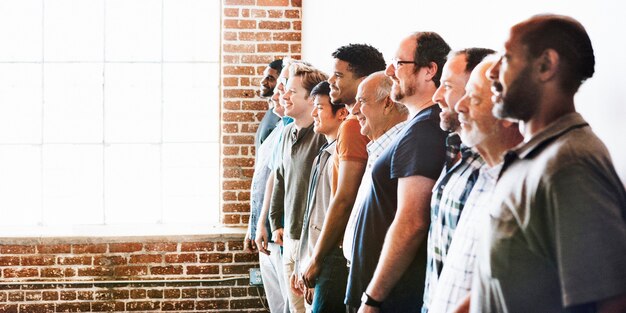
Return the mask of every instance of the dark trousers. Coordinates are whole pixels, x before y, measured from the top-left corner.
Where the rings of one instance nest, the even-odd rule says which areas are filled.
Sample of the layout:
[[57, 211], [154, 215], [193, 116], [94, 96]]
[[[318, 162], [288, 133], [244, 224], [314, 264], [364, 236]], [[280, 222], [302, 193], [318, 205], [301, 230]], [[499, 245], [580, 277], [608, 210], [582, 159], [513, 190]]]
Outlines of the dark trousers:
[[343, 313], [347, 310], [344, 301], [346, 293], [347, 280], [349, 272], [346, 266], [346, 260], [341, 249], [337, 247], [332, 250], [325, 258], [323, 262], [320, 274], [316, 281], [315, 290], [312, 307], [312, 313]]

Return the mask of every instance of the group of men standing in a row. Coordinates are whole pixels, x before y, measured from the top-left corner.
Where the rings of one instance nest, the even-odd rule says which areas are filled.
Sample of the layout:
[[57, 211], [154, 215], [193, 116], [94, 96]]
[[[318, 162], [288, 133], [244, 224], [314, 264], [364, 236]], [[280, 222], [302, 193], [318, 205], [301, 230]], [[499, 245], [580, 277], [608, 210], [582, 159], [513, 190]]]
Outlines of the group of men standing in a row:
[[595, 60], [591, 42], [583, 26], [571, 17], [539, 14], [512, 27], [503, 55], [497, 58], [491, 49], [471, 48], [452, 52], [447, 43], [435, 32], [417, 32], [403, 39], [388, 66], [379, 50], [364, 44], [349, 44], [334, 51], [334, 69], [330, 76], [304, 62], [287, 58], [270, 63], [261, 82], [261, 95], [270, 98], [270, 106], [257, 131], [255, 172], [252, 183], [250, 227], [244, 243], [247, 250], [258, 250], [266, 295], [272, 312], [597, 312], [626, 312], [626, 191], [614, 169], [608, 151], [574, 107], [574, 96], [581, 84], [594, 73]]

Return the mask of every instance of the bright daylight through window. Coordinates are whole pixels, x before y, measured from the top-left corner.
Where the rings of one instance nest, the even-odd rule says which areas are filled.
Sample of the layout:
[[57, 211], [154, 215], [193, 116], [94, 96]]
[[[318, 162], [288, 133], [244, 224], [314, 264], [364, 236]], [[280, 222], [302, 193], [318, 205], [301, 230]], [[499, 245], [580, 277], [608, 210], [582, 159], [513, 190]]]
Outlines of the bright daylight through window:
[[81, 235], [90, 233], [92, 229], [114, 229], [113, 234], [125, 235], [124, 229], [131, 229], [134, 235], [180, 225], [205, 227], [219, 223], [219, 77], [220, 1], [210, 0], [7, 0], [0, 2], [0, 168], [0, 236]]

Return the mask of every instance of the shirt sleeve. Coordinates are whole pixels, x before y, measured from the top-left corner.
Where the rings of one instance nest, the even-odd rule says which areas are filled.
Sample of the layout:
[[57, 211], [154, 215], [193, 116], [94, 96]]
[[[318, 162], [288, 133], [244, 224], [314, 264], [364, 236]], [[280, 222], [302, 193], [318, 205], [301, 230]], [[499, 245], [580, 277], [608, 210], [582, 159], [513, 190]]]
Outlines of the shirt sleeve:
[[581, 304], [600, 301], [626, 292], [626, 192], [617, 178], [587, 163], [563, 166], [546, 184], [546, 192], [543, 201], [553, 219], [553, 225], [547, 228], [554, 228], [554, 239], [552, 244], [560, 276], [562, 292], [562, 300], [566, 307]]
[[[284, 203], [285, 189], [284, 168], [282, 164], [282, 157], [281, 162], [277, 162], [277, 168], [274, 169], [273, 172], [275, 176], [273, 189], [270, 201], [270, 204], [268, 216], [270, 222], [271, 232], [284, 227], [283, 223], [284, 217]], [[284, 148], [284, 143], [285, 139], [283, 138], [283, 142], [280, 144], [281, 149], [279, 149], [282, 156], [282, 148]], [[284, 137], [285, 131], [278, 137], [280, 138]]]
[[342, 124], [342, 128], [337, 143], [337, 157], [339, 161], [357, 161], [366, 164], [368, 157], [366, 147], [369, 141], [368, 138], [360, 133], [360, 125], [356, 119], [348, 119]]
[[445, 134], [434, 121], [429, 119], [410, 125], [403, 137], [391, 148], [396, 150], [392, 155], [390, 175], [392, 179], [413, 176], [424, 176], [436, 180], [438, 178], [443, 166], [445, 158]]

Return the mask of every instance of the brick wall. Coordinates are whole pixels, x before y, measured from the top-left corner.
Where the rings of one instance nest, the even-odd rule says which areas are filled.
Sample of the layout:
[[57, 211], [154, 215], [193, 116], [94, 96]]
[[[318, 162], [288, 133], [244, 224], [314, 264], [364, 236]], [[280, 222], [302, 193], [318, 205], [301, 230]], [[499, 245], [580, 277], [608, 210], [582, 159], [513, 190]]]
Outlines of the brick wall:
[[223, 192], [222, 223], [230, 225], [247, 225], [249, 214], [249, 191], [254, 163], [254, 136], [258, 124], [267, 108], [266, 101], [258, 97], [258, 86], [264, 68], [272, 61], [287, 55], [299, 59], [301, 51], [301, 0], [224, 0], [223, 5], [222, 87], [222, 116]]
[[[264, 312], [259, 295], [263, 295], [262, 288], [248, 286], [248, 268], [257, 266], [257, 255], [242, 252], [242, 235], [220, 236], [216, 238], [203, 238], [199, 236], [191, 239], [183, 237], [157, 238], [120, 238], [108, 241], [102, 238], [97, 242], [87, 242], [83, 239], [51, 239], [25, 240], [0, 245], [0, 312], [98, 312], [153, 311], [220, 312]], [[137, 282], [150, 279], [154, 282]]]

